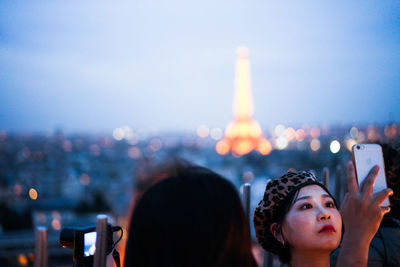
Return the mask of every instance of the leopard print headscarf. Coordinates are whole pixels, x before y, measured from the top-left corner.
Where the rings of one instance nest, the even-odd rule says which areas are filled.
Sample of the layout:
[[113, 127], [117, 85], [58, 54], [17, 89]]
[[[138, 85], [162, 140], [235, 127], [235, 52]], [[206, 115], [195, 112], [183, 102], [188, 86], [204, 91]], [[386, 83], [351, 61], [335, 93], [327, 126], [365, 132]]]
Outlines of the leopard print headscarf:
[[269, 227], [276, 219], [276, 215], [282, 202], [290, 193], [294, 192], [307, 185], [316, 184], [322, 187], [329, 194], [329, 192], [323, 184], [317, 179], [313, 173], [306, 171], [289, 171], [279, 178], [268, 182], [263, 198], [259, 203], [254, 212], [254, 223], [256, 235], [259, 242], [265, 249], [269, 246], [265, 231], [269, 231]]

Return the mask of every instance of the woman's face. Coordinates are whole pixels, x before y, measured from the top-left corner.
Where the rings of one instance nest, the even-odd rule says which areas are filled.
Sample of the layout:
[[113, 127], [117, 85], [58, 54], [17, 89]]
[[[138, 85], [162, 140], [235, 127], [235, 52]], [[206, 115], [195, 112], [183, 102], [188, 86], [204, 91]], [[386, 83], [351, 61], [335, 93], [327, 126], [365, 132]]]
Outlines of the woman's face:
[[335, 205], [333, 200], [326, 191], [317, 185], [311, 185], [301, 188], [290, 210], [286, 215], [282, 225], [282, 231], [283, 237], [290, 245], [294, 250], [323, 250], [332, 251], [338, 246], [341, 239], [342, 220], [340, 214]]

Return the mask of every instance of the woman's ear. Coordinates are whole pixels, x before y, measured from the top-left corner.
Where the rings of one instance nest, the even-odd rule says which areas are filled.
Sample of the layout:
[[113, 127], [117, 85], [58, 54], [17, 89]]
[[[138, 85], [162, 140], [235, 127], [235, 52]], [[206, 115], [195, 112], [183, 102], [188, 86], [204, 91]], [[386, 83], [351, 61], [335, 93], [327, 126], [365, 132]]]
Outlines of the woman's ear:
[[273, 223], [272, 225], [271, 223], [270, 229], [271, 233], [272, 233], [276, 240], [282, 244], [282, 246], [285, 246], [286, 244], [285, 240], [283, 236], [282, 229], [281, 225], [277, 223]]
[[283, 241], [281, 230], [281, 228], [279, 224], [277, 223], [272, 223], [270, 227], [270, 230], [273, 235], [278, 242], [282, 243]]

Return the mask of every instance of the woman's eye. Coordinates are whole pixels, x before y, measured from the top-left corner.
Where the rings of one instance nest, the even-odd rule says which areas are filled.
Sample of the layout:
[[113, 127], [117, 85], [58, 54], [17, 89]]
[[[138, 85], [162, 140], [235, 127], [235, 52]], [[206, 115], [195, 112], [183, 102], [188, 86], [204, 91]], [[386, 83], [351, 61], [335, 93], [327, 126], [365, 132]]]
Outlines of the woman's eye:
[[333, 208], [335, 208], [335, 206], [334, 202], [330, 202], [332, 201], [326, 203], [326, 207]]
[[312, 205], [310, 204], [305, 204], [301, 205], [300, 209], [302, 210], [311, 209], [312, 207]]

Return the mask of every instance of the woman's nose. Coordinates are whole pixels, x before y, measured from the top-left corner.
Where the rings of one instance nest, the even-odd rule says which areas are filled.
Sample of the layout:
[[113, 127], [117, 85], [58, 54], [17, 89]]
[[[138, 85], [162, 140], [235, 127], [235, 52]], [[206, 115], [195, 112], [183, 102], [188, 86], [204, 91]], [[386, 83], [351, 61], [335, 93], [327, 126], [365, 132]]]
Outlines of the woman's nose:
[[331, 215], [329, 211], [325, 209], [321, 208], [318, 215], [318, 221], [330, 220], [331, 219]]

